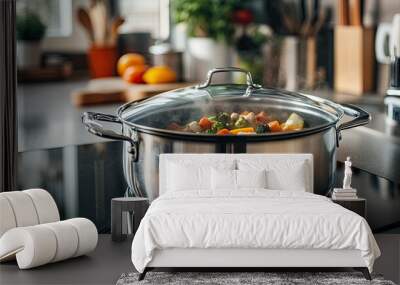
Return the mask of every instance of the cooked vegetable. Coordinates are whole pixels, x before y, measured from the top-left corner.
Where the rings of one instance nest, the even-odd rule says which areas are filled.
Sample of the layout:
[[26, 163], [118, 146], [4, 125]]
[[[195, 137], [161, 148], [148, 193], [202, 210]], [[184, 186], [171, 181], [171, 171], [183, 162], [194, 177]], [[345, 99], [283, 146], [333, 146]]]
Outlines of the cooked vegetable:
[[230, 133], [230, 131], [229, 130], [225, 128], [226, 129], [222, 129], [220, 130], [215, 134], [220, 135], [229, 135]]
[[207, 130], [211, 128], [213, 124], [207, 117], [203, 117], [199, 120], [199, 124], [200, 126], [203, 130]]
[[256, 133], [259, 134], [261, 134], [266, 133], [270, 131], [269, 126], [266, 124], [261, 124], [257, 125], [256, 129]]
[[239, 118], [239, 114], [234, 112], [233, 112], [230, 117], [231, 119], [231, 123], [233, 121], [234, 122]]
[[244, 116], [244, 117], [248, 123], [249, 125], [253, 125], [255, 124], [255, 120], [256, 120], [254, 112], [249, 112], [248, 114]]
[[292, 113], [288, 118], [286, 122], [283, 125], [282, 131], [290, 131], [299, 130], [303, 129], [304, 125], [304, 121], [302, 117], [295, 113]]
[[217, 121], [222, 122], [220, 123], [226, 124], [230, 123], [230, 115], [228, 113], [224, 112], [220, 113], [217, 116]]
[[250, 133], [254, 132], [254, 128], [252, 127], [248, 127], [246, 128], [242, 128], [231, 130], [230, 133], [234, 135], [241, 133]]
[[208, 130], [206, 130], [205, 133], [208, 134], [216, 134], [216, 132], [214, 130], [210, 129]]
[[193, 121], [183, 126], [182, 126], [175, 122], [168, 125], [167, 129], [178, 131], [182, 131], [194, 133], [212, 134], [221, 135], [229, 135], [227, 134], [238, 135], [265, 134], [270, 132], [297, 131], [303, 129], [305, 123], [302, 117], [295, 113], [291, 113], [289, 117], [284, 122], [276, 119], [272, 120], [270, 118], [278, 115], [273, 113], [268, 113], [261, 111], [257, 113], [245, 110], [239, 113], [234, 112], [230, 113], [224, 112], [219, 112], [214, 115], [203, 116], [197, 121]]
[[244, 116], [240, 115], [238, 119], [235, 123], [235, 125], [234, 123], [235, 128], [244, 128], [249, 126], [249, 124], [247, 120], [246, 120]]
[[271, 121], [273, 122], [269, 122], [268, 125], [272, 133], [273, 132], [280, 132], [282, 130], [280, 125], [279, 121]]
[[223, 123], [219, 121], [216, 121], [213, 125], [211, 129], [216, 133], [220, 130], [226, 128], [226, 124]]
[[197, 121], [194, 121], [188, 124], [188, 126], [189, 130], [195, 133], [203, 131], [202, 130], [202, 129], [198, 123]]
[[268, 121], [268, 117], [266, 112], [262, 111], [263, 112], [259, 112], [256, 116], [256, 122], [260, 124], [266, 124]]
[[209, 116], [208, 118], [210, 121], [215, 122], [217, 119], [217, 117], [215, 116]]

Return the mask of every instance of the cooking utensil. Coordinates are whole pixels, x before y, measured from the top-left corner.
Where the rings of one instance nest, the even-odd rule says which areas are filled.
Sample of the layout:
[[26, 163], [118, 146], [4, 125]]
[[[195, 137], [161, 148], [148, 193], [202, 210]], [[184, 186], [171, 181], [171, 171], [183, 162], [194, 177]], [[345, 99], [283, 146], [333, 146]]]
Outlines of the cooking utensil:
[[118, 33], [120, 26], [124, 23], [125, 19], [121, 17], [117, 17], [112, 21], [111, 26], [109, 40], [109, 44], [115, 46], [117, 42], [118, 37]]
[[102, 1], [97, 1], [90, 7], [89, 12], [90, 18], [92, 22], [94, 33], [94, 41], [95, 45], [100, 46], [105, 46], [107, 42], [108, 26], [108, 22], [106, 6], [104, 2]]
[[362, 16], [361, 7], [361, 0], [349, 0], [349, 15], [350, 15], [349, 19], [350, 25], [355, 26], [360, 26], [362, 25], [362, 21], [361, 16]]
[[316, 23], [314, 24], [312, 32], [315, 35], [319, 34], [318, 33], [326, 22], [327, 22], [328, 13], [327, 9], [321, 9], [319, 13], [319, 15]]
[[84, 8], [80, 7], [77, 11], [77, 17], [79, 22], [83, 27], [87, 33], [91, 42], [95, 41], [94, 40], [94, 34], [92, 22], [88, 13]]
[[[340, 105], [318, 97], [288, 91], [262, 88], [252, 82], [251, 73], [237, 68], [221, 68], [210, 71], [206, 82], [198, 86], [167, 92], [138, 103], [129, 103], [120, 107], [117, 116], [90, 112], [84, 113], [82, 119], [88, 131], [98, 136], [124, 141], [123, 156], [125, 177], [131, 190], [135, 196], [147, 196], [151, 201], [158, 196], [158, 158], [160, 153], [244, 153], [312, 153], [314, 157], [314, 193], [325, 194], [333, 187], [336, 163], [336, 150], [343, 130], [366, 124], [369, 120], [369, 114], [357, 107], [349, 105]], [[283, 115], [295, 112], [304, 118], [308, 126], [300, 131], [239, 136], [228, 135], [224, 136], [190, 133], [169, 130], [164, 127], [173, 122], [185, 122], [196, 119], [205, 114], [213, 114], [216, 110], [231, 111], [240, 109], [255, 110], [264, 110], [270, 114]], [[214, 74], [226, 72], [241, 72], [246, 74], [247, 85], [224, 84], [212, 85]], [[106, 129], [98, 122], [102, 121], [117, 123], [123, 128], [121, 134]], [[345, 122], [340, 121], [345, 114], [353, 118]]]
[[375, 26], [377, 18], [377, 11], [378, 9], [376, 0], [364, 0], [364, 4], [363, 21], [363, 26], [367, 28], [371, 28]]
[[338, 25], [348, 25], [349, 23], [349, 15], [348, 4], [348, 0], [338, 0], [337, 5], [338, 20]]

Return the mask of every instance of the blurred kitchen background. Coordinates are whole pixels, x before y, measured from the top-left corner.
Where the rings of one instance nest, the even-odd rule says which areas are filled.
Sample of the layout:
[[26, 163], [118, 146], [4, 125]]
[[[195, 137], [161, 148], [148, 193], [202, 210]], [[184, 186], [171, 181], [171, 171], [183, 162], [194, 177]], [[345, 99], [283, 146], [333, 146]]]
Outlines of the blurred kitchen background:
[[[256, 0], [77, 0], [17, 0], [17, 38], [19, 151], [57, 147], [95, 142], [101, 139], [88, 133], [81, 123], [81, 113], [88, 110], [114, 114], [119, 106], [128, 101], [139, 100], [165, 91], [199, 83], [205, 81], [207, 71], [213, 67], [235, 66], [247, 69], [252, 73], [254, 81], [265, 86], [303, 91], [339, 102], [355, 103], [371, 111], [381, 113], [385, 111], [384, 99], [390, 84], [390, 66], [396, 55], [400, 58], [400, 48], [394, 52], [392, 46], [400, 41], [400, 28], [396, 31], [394, 16], [400, 12], [400, 0], [292, 0], [278, 1]], [[216, 81], [241, 83], [245, 79], [240, 75], [220, 77]]]

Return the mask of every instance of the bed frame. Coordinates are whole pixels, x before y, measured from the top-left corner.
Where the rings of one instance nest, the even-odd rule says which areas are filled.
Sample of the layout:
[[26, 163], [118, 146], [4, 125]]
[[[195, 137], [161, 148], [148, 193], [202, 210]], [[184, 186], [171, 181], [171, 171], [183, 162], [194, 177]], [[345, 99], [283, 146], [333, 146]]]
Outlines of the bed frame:
[[361, 271], [367, 280], [372, 279], [359, 250], [339, 250], [317, 249], [239, 249], [235, 248], [217, 249], [172, 248], [170, 249], [156, 250], [152, 260], [145, 269], [139, 276], [139, 280], [143, 280], [147, 272], [156, 268], [210, 268], [211, 270], [217, 268], [231, 268], [240, 271], [246, 271], [246, 269], [279, 268], [310, 268], [341, 268], [346, 267]]
[[[208, 269], [212, 271], [218, 268], [228, 268], [232, 271], [250, 271], [275, 268], [284, 268], [288, 270], [295, 268], [352, 268], [363, 273], [364, 277], [368, 280], [372, 279], [359, 250], [353, 250], [345, 249], [341, 250], [323, 249], [270, 249], [236, 248], [170, 248], [168, 249], [157, 249], [154, 253], [153, 258], [144, 270], [139, 276], [139, 280], [143, 280], [147, 272], [156, 268], [181, 268], [190, 269], [197, 268]], [[164, 154], [160, 156], [160, 195], [165, 191], [164, 187], [166, 179], [166, 160], [170, 159], [179, 158], [194, 159], [199, 160], [217, 156], [228, 158], [236, 158], [247, 156], [276, 158], [283, 157], [291, 157], [297, 159], [304, 159], [310, 166], [310, 171], [309, 176], [313, 178], [313, 160], [311, 154], [220, 154]], [[306, 191], [313, 193], [313, 183], [310, 183], [309, 187]]]

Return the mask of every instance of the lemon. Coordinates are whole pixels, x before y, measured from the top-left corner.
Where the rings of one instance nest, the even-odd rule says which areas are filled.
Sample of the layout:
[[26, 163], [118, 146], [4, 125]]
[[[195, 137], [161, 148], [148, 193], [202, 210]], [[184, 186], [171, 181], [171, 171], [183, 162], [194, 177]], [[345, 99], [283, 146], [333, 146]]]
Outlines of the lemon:
[[148, 69], [143, 76], [143, 79], [146, 83], [151, 84], [169, 83], [177, 81], [176, 80], [176, 73], [170, 68], [166, 66], [155, 66]]

